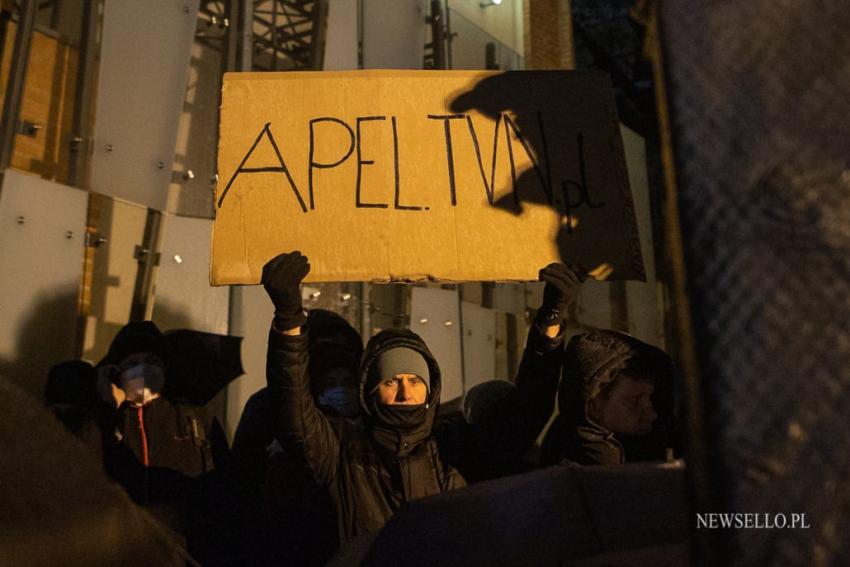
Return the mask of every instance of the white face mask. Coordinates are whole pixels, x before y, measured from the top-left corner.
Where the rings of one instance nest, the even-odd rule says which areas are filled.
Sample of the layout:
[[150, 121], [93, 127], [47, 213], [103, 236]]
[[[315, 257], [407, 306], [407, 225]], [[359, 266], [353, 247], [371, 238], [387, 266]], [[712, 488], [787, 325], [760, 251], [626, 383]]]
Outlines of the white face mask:
[[164, 383], [164, 374], [162, 368], [156, 365], [148, 364], [139, 364], [122, 371], [119, 381], [120, 386], [126, 395], [127, 401], [135, 405], [144, 405], [157, 398], [162, 390]]

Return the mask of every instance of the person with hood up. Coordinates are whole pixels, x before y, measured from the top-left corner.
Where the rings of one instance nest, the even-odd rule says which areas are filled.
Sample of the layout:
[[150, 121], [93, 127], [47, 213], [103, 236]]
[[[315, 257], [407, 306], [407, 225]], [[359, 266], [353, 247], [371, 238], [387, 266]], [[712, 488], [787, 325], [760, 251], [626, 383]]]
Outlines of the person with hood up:
[[358, 423], [328, 417], [318, 409], [310, 390], [308, 344], [310, 331], [302, 305], [299, 285], [310, 269], [307, 258], [296, 251], [274, 257], [263, 269], [262, 282], [275, 307], [275, 316], [270, 329], [267, 368], [268, 389], [277, 412], [277, 437], [286, 449], [302, 456], [317, 482], [328, 490], [336, 512], [340, 544], [376, 532], [405, 502], [465, 486], [465, 481], [457, 471], [443, 462], [432, 429], [440, 398], [440, 368], [420, 336], [406, 330], [384, 330], [369, 340], [360, 367], [358, 399], [362, 420]]
[[673, 441], [673, 405], [672, 396], [673, 366], [671, 358], [661, 350], [624, 333], [611, 330], [596, 330], [572, 337], [565, 351], [563, 361], [563, 375], [558, 395], [559, 413], [543, 442], [541, 462], [545, 465], [557, 464], [565, 460], [583, 465], [606, 465], [640, 461], [665, 460]]
[[[247, 504], [252, 558], [256, 565], [288, 564], [297, 565], [324, 565], [336, 549], [336, 519], [326, 491], [317, 484], [302, 458], [285, 450], [275, 437], [271, 399], [268, 388], [262, 388], [248, 399], [234, 437], [233, 455], [241, 475], [240, 489]], [[319, 410], [331, 418], [358, 419], [358, 372], [363, 346], [360, 334], [339, 314], [323, 309], [311, 309], [307, 315], [307, 325], [310, 330], [307, 347], [309, 360], [307, 370], [313, 398]]]
[[145, 507], [158, 520], [186, 539], [190, 553], [203, 562], [209, 556], [212, 528], [213, 485], [210, 474], [226, 459], [228, 448], [222, 430], [213, 419], [209, 419], [202, 408], [174, 402], [162, 396], [167, 377], [168, 350], [165, 338], [155, 324], [149, 321], [127, 323], [116, 335], [104, 360], [99, 365], [99, 388], [107, 406], [102, 414], [104, 467], [113, 479], [124, 487], [135, 502]]

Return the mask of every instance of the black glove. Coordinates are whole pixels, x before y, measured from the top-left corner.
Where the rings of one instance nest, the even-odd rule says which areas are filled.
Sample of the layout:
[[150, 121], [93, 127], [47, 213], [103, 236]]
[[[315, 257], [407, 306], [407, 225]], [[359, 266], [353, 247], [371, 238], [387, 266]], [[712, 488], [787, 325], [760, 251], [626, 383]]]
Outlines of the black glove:
[[579, 284], [587, 278], [587, 271], [579, 265], [568, 266], [560, 263], [552, 263], [539, 271], [539, 280], [546, 282], [543, 295], [543, 301], [537, 315], [537, 321], [542, 326], [550, 326], [559, 325], [566, 319], [568, 307], [576, 299]]
[[261, 282], [272, 301], [275, 307], [275, 327], [281, 330], [287, 330], [299, 327], [306, 322], [306, 315], [302, 305], [301, 293], [299, 285], [310, 270], [308, 259], [298, 251], [280, 254], [268, 262], [263, 269]]

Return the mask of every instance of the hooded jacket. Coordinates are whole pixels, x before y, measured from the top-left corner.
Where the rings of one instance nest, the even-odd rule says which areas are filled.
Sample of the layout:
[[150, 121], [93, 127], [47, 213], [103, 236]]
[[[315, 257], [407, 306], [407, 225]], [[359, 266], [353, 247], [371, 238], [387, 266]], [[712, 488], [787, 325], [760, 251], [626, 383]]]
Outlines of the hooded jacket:
[[[230, 490], [224, 485], [229, 451], [224, 433], [217, 420], [200, 407], [176, 402], [163, 395], [138, 408], [125, 400], [117, 409], [110, 403], [99, 403], [97, 419], [102, 435], [104, 467], [111, 477], [125, 488], [131, 498], [186, 541], [190, 554], [204, 564], [226, 562], [235, 538], [225, 521]], [[102, 364], [119, 364], [131, 354], [152, 353], [167, 365], [169, 353], [164, 336], [152, 321], [130, 322], [117, 333]]]
[[[240, 475], [238, 488], [246, 505], [246, 532], [249, 539], [251, 565], [325, 565], [333, 554], [337, 544], [336, 515], [325, 487], [318, 484], [300, 457], [283, 450], [276, 439], [271, 397], [267, 387], [252, 395], [246, 404], [234, 436], [233, 451]], [[313, 396], [321, 408], [321, 394], [331, 385], [324, 378], [328, 373], [341, 368], [345, 370], [345, 382], [336, 374], [339, 383], [352, 390], [351, 399], [356, 400], [357, 374], [363, 351], [362, 340], [358, 332], [339, 314], [322, 309], [310, 309], [307, 316], [308, 336], [308, 371]], [[327, 415], [339, 408], [322, 408]], [[351, 405], [357, 410], [355, 400]]]
[[[440, 371], [436, 361], [422, 340], [412, 332], [403, 330], [385, 330], [372, 338], [366, 348], [360, 370], [359, 403], [363, 419], [361, 424], [328, 417], [318, 410], [311, 394], [308, 374], [307, 335], [289, 336], [270, 330], [267, 365], [267, 378], [272, 401], [275, 407], [277, 437], [286, 449], [304, 457], [306, 465], [316, 480], [328, 489], [336, 511], [341, 542], [378, 530], [405, 502], [464, 486], [465, 482], [457, 471], [443, 463], [432, 430], [439, 404], [440, 390]], [[401, 411], [404, 419], [391, 409], [397, 406], [380, 406], [366, 390], [366, 381], [370, 370], [380, 353], [395, 347], [407, 347], [421, 353], [429, 365], [430, 385], [426, 404]]]
[[[542, 464], [551, 465], [566, 460], [585, 465], [603, 464], [608, 465], [635, 461], [664, 460], [667, 446], [670, 442], [673, 422], [672, 411], [672, 391], [673, 369], [672, 361], [666, 353], [627, 334], [609, 330], [597, 330], [572, 337], [565, 350], [563, 361], [563, 376], [558, 392], [559, 413], [544, 440], [542, 450]], [[652, 398], [658, 417], [650, 433], [633, 437], [614, 433], [591, 419], [588, 414], [589, 402], [607, 385], [616, 379], [620, 371], [637, 366], [654, 376], [655, 388]]]

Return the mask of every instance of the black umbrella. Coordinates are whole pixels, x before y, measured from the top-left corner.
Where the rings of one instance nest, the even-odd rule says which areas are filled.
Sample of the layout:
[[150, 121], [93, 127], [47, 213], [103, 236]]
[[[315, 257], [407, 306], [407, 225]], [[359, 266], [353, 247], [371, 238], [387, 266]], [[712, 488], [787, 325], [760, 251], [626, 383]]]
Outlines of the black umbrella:
[[232, 381], [244, 373], [241, 358], [241, 347], [242, 337], [231, 336], [184, 329], [166, 331], [165, 338], [167, 346], [167, 377], [163, 396], [173, 400], [198, 405], [205, 405]]
[[[475, 484], [467, 488], [412, 501], [392, 517], [381, 531], [369, 538], [356, 539], [329, 564], [335, 567], [353, 565], [373, 567], [405, 564], [409, 567], [439, 565], [446, 567], [471, 565], [506, 566], [524, 565], [627, 566], [645, 565], [660, 566], [687, 565], [689, 524], [684, 467], [640, 463], [624, 465], [583, 467], [573, 466], [554, 466], [528, 473]], [[428, 552], [411, 553], [409, 541], [428, 541]]]

